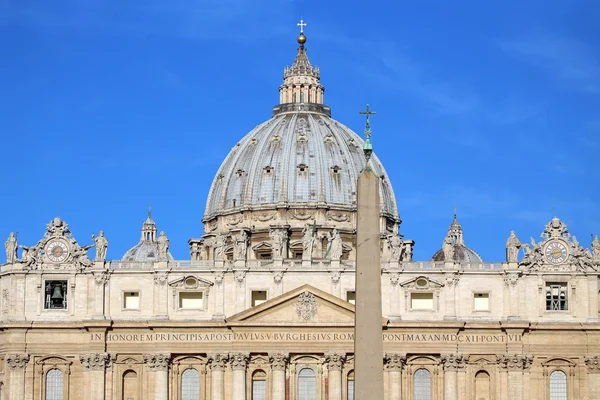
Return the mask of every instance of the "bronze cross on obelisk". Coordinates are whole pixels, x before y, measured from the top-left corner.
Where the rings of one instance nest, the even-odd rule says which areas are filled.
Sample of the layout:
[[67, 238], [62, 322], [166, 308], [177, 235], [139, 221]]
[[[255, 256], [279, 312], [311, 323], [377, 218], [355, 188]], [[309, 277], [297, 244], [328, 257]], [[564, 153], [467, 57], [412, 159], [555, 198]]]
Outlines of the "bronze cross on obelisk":
[[365, 143], [363, 149], [367, 162], [367, 167], [369, 166], [369, 162], [371, 155], [373, 151], [371, 141], [370, 115], [376, 114], [376, 112], [370, 111], [368, 103], [366, 106], [366, 110], [358, 113], [366, 116], [366, 123], [364, 132], [365, 134]]

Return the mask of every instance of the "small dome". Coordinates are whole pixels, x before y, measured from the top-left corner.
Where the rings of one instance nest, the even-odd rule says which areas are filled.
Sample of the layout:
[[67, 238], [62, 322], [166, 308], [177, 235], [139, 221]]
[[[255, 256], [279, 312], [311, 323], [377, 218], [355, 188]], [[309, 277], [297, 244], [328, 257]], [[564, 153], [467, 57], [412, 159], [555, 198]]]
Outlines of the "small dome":
[[[451, 248], [452, 257], [454, 262], [465, 263], [478, 263], [483, 261], [480, 255], [475, 251], [467, 247], [464, 243], [462, 228], [458, 222], [455, 213], [454, 218], [448, 230], [448, 232], [444, 240], [442, 249], [438, 250], [432, 257], [432, 261], [446, 261], [446, 252], [450, 253], [449, 249]], [[445, 251], [446, 247], [448, 250]]]
[[[152, 218], [150, 210], [148, 216], [142, 226], [142, 232], [140, 242], [128, 250], [121, 259], [123, 261], [135, 262], [154, 261], [158, 261], [158, 249], [157, 230], [156, 225]], [[169, 261], [175, 260], [169, 251], [167, 254]]]

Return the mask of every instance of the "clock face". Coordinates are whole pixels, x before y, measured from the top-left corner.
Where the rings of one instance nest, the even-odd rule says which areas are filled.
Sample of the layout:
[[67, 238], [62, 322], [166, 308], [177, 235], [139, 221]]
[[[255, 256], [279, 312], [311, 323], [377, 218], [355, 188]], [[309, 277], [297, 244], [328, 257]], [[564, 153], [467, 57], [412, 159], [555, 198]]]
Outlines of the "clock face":
[[57, 240], [58, 241], [53, 241], [48, 244], [46, 248], [45, 254], [48, 259], [53, 262], [61, 262], [65, 260], [68, 256], [69, 252], [69, 248], [63, 241]]
[[548, 262], [555, 264], [563, 263], [566, 262], [568, 255], [568, 250], [566, 246], [563, 242], [559, 241], [552, 241], [546, 246], [545, 251], [545, 256]]

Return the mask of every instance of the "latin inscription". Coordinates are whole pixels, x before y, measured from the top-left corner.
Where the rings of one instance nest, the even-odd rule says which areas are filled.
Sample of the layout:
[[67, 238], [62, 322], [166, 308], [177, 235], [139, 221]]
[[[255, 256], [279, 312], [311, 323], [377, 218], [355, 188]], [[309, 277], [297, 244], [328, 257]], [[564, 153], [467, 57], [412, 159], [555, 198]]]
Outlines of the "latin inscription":
[[[248, 342], [263, 341], [290, 342], [350, 342], [354, 340], [354, 333], [315, 333], [293, 332], [280, 333], [268, 332], [236, 333], [229, 332], [219, 333], [162, 333], [155, 332], [151, 333], [110, 333], [106, 335], [106, 341], [115, 343], [122, 342], [134, 343], [153, 342], [229, 342], [244, 341]], [[413, 343], [418, 342], [451, 342], [481, 344], [506, 343], [522, 342], [521, 335], [485, 334], [433, 334], [411, 333], [383, 333], [383, 341], [400, 343], [407, 342]], [[90, 337], [91, 341], [104, 341], [104, 335], [92, 333]]]

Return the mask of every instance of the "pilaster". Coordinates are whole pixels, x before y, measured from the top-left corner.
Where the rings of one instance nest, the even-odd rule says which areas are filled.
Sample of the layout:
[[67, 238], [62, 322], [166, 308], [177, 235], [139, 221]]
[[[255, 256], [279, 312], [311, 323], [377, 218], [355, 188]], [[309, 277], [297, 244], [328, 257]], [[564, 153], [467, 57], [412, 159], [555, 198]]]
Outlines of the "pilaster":
[[443, 365], [444, 373], [444, 400], [458, 400], [458, 371], [464, 369], [466, 362], [468, 358], [461, 354], [441, 354], [441, 361]]
[[327, 353], [325, 357], [328, 367], [328, 400], [342, 400], [342, 368], [346, 358], [346, 354], [331, 353]]
[[389, 383], [389, 400], [401, 400], [402, 396], [402, 370], [406, 362], [406, 354], [386, 354], [385, 361], [388, 373]]
[[497, 356], [498, 364], [507, 371], [508, 379], [507, 386], [508, 399], [513, 400], [524, 400], [524, 375], [525, 371], [528, 371], [531, 366], [533, 360], [533, 356], [522, 354], [509, 354]]
[[286, 367], [288, 363], [289, 359], [288, 354], [280, 353], [273, 353], [269, 355], [269, 361], [271, 366], [272, 376], [272, 385], [271, 400], [286, 400], [286, 389], [285, 391], [286, 383]]
[[109, 353], [91, 353], [89, 354], [83, 354], [79, 356], [79, 358], [84, 374], [87, 375], [89, 382], [89, 389], [86, 393], [86, 397], [91, 400], [104, 400], [105, 396], [105, 373], [109, 360]]
[[168, 394], [169, 390], [168, 385], [168, 371], [171, 357], [170, 354], [146, 354], [144, 357], [144, 361], [149, 371], [154, 373], [155, 384], [154, 391], [154, 400], [168, 400]]
[[227, 354], [218, 354], [209, 354], [209, 366], [211, 370], [211, 400], [224, 400], [224, 372], [229, 358]]
[[600, 399], [600, 355], [595, 355], [593, 356], [585, 356], [584, 361], [586, 365], [588, 374], [588, 399]]
[[9, 399], [25, 399], [25, 369], [31, 357], [27, 354], [11, 353], [13, 354], [7, 354], [5, 359], [9, 370], [10, 381], [10, 385], [8, 389]]

